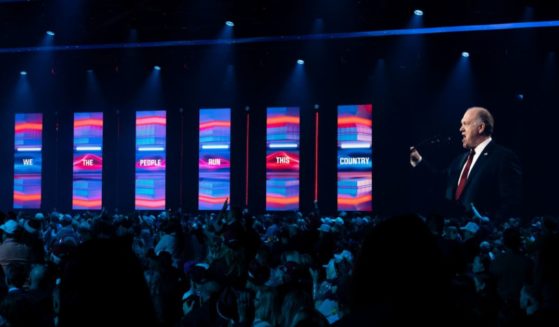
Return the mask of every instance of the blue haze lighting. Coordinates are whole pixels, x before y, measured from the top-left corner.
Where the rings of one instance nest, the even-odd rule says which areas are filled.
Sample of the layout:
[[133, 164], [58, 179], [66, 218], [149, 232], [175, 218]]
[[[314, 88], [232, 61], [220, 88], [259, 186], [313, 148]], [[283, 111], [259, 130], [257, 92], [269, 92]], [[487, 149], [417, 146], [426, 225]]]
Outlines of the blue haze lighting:
[[470, 56], [469, 52], [464, 51], [464, 52], [461, 53], [462, 57], [467, 58]]
[[297, 62], [298, 65], [302, 65], [306, 62], [302, 59], [298, 59]]
[[51, 36], [55, 36], [55, 32], [50, 30], [46, 31], [46, 33], [47, 35], [53, 37]]
[[142, 86], [138, 91], [137, 96], [135, 100], [138, 105], [152, 106], [156, 107], [161, 105], [162, 98], [161, 97], [162, 93], [161, 77], [161, 73], [162, 67], [158, 65], [154, 65], [152, 70], [149, 73]]
[[417, 10], [414, 10], [414, 15], [419, 16], [423, 16], [423, 11], [419, 9], [415, 9]]
[[233, 27], [235, 26], [234, 22], [230, 21], [226, 21], [225, 24], [225, 25], [229, 27]]
[[297, 35], [268, 36], [231, 39], [217, 39], [183, 40], [128, 43], [114, 43], [79, 45], [61, 45], [55, 46], [33, 47], [0, 48], [0, 53], [40, 52], [49, 51], [72, 51], [106, 49], [141, 48], [172, 47], [199, 46], [227, 44], [247, 44], [271, 42], [287, 42], [317, 40], [323, 40], [346, 39], [380, 37], [411, 35], [421, 35], [451, 33], [476, 32], [538, 28], [552, 28], [559, 27], [559, 20], [554, 21], [525, 22], [496, 24], [451, 26], [437, 27], [382, 30], [370, 31], [335, 33], [328, 33]]
[[316, 18], [314, 21], [312, 30], [313, 34], [322, 33], [324, 29], [324, 20], [321, 18]]
[[454, 107], [458, 108], [470, 105], [472, 99], [479, 99], [479, 95], [475, 86], [473, 75], [472, 64], [471, 60], [457, 52], [454, 66], [443, 84], [444, 85], [439, 92], [438, 98], [435, 102], [435, 106], [438, 117], [444, 121], [449, 121], [459, 114], [456, 110], [448, 110], [449, 107]]
[[21, 76], [26, 76], [27, 74], [28, 73], [24, 70], [20, 71], [20, 73]]
[[525, 21], [529, 21], [533, 19], [534, 17], [534, 7], [530, 6], [527, 6], [524, 11], [524, 12], [522, 16], [522, 20]]

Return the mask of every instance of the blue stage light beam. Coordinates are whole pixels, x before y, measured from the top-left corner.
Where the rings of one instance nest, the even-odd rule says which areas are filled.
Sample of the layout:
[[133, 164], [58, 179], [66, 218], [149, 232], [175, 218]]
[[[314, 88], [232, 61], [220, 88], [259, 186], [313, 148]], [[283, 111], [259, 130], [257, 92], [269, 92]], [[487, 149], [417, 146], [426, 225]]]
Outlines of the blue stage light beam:
[[138, 107], [158, 107], [162, 106], [163, 102], [162, 96], [161, 67], [157, 65], [155, 65], [152, 70], [147, 77], [143, 85], [137, 95], [135, 100]]
[[237, 95], [237, 85], [236, 70], [234, 65], [228, 64], [225, 70], [222, 81], [221, 86], [222, 93], [224, 98], [234, 100]]
[[98, 80], [97, 75], [94, 70], [90, 68], [91, 69], [87, 69], [85, 76], [86, 80], [85, 96], [84, 101], [84, 105], [92, 108], [97, 107], [101, 107], [105, 105], [105, 98], [103, 94]]
[[277, 103], [307, 103], [311, 97], [312, 98], [311, 90], [309, 86], [308, 78], [305, 66], [307, 65], [303, 59], [297, 59], [292, 68], [290, 75], [288, 75], [284, 85], [278, 94]]
[[233, 39], [234, 35], [233, 35], [235, 24], [232, 20], [227, 20], [217, 36], [218, 39], [226, 40], [230, 40]]
[[26, 47], [0, 48], [0, 53], [42, 52], [43, 51], [77, 51], [92, 50], [138, 48], [173, 47], [202, 46], [228, 44], [242, 44], [265, 43], [290, 42], [316, 40], [328, 40], [382, 37], [412, 35], [419, 35], [472, 32], [484, 32], [504, 30], [530, 29], [545, 28], [555, 28], [559, 27], [559, 20], [553, 21], [522, 22], [495, 24], [450, 26], [421, 28], [399, 29], [354, 32], [310, 34], [300, 35], [274, 36], [252, 37], [232, 39], [215, 39], [183, 40], [148, 42], [124, 43], [91, 44], [77, 45], [64, 45], [40, 47]]
[[323, 32], [324, 28], [324, 20], [321, 18], [316, 18], [313, 23], [312, 32], [314, 34], [318, 34]]
[[[463, 54], [456, 57], [456, 63], [452, 70], [448, 73], [448, 78], [439, 93], [438, 98], [435, 103], [437, 115], [443, 121], [451, 122], [455, 121], [459, 121], [464, 109], [472, 106], [479, 102], [479, 93], [477, 90], [473, 75], [471, 58], [465, 57]], [[447, 132], [455, 131], [453, 128]]]
[[34, 95], [32, 91], [31, 85], [28, 73], [26, 70], [21, 70], [19, 74], [15, 88], [10, 94], [12, 95], [10, 99], [8, 99], [7, 104], [7, 108], [12, 108], [16, 112], [24, 110], [35, 110], [35, 99]]

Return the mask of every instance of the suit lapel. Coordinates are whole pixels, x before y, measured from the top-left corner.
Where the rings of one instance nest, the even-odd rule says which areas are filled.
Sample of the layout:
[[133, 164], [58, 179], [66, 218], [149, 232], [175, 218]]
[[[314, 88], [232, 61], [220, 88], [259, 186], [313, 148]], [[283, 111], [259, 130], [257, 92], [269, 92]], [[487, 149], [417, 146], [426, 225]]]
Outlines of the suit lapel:
[[482, 168], [488, 161], [491, 155], [492, 151], [492, 149], [493, 141], [491, 141], [484, 149], [480, 156], [478, 158], [474, 165], [470, 170], [465, 187], [465, 191], [468, 187], [468, 186], [473, 179], [477, 176], [478, 172], [482, 170]]

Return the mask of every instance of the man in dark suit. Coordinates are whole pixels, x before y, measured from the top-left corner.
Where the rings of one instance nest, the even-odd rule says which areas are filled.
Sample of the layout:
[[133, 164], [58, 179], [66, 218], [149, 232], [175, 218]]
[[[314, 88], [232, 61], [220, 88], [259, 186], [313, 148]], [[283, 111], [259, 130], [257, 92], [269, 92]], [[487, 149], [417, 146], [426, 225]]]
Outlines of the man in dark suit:
[[[460, 130], [462, 137], [462, 146], [469, 151], [458, 156], [444, 172], [446, 179], [446, 187], [445, 198], [449, 201], [463, 213], [472, 214], [472, 203], [480, 213], [500, 221], [520, 213], [522, 172], [518, 158], [513, 152], [495, 143], [491, 138], [494, 126], [494, 118], [487, 109], [479, 107], [472, 107], [467, 110], [462, 118]], [[410, 162], [413, 167], [425, 166], [429, 168], [429, 164], [420, 164], [424, 161], [417, 149], [411, 148], [410, 157]]]

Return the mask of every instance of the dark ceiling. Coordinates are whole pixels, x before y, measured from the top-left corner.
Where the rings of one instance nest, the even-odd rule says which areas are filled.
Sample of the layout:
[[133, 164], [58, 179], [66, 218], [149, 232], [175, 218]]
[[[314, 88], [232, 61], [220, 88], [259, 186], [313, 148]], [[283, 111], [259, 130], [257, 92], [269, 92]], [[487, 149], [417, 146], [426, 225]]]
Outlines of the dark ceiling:
[[[235, 37], [309, 34], [315, 32], [338, 32], [401, 28], [405, 28], [414, 9], [419, 8], [425, 10], [424, 26], [439, 26], [512, 22], [527, 20], [546, 20], [559, 18], [559, 1], [533, 0], [436, 0], [430, 1], [408, 0], [213, 0], [33, 0], [0, 0], [0, 43], [2, 48], [30, 46], [39, 46], [47, 29], [56, 31], [56, 45], [110, 43], [202, 39], [215, 38], [227, 19], [235, 22]], [[318, 18], [322, 20], [322, 30], [313, 29]]]

